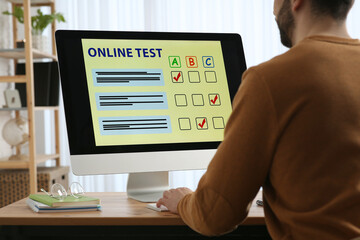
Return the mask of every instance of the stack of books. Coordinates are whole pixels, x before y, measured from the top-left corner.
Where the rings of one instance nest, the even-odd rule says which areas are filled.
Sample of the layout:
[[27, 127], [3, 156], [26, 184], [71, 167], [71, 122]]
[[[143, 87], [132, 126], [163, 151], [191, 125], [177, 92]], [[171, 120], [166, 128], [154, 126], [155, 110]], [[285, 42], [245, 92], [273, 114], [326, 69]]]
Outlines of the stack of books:
[[27, 200], [27, 204], [33, 211], [38, 212], [62, 212], [85, 211], [96, 211], [101, 210], [100, 199], [84, 196], [80, 198], [76, 198], [72, 196], [68, 196], [63, 200], [59, 200], [44, 194], [31, 194]]

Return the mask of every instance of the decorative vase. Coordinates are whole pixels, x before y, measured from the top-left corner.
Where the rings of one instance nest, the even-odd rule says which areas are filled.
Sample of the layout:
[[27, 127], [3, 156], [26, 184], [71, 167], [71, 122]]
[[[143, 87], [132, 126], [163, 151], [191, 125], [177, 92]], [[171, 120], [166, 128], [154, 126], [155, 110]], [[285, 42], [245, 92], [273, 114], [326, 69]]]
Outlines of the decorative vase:
[[38, 34], [34, 34], [36, 35], [32, 35], [32, 47], [42, 52], [47, 53], [49, 52], [49, 41], [47, 36]]

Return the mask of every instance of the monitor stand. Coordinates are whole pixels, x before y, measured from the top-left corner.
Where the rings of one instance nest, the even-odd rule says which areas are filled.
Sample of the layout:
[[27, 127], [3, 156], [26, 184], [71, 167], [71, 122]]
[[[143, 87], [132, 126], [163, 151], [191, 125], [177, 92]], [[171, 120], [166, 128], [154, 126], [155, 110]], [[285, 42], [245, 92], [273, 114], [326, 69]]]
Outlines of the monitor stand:
[[128, 197], [137, 200], [141, 202], [156, 202], [163, 196], [163, 192], [169, 189], [169, 175], [167, 171], [157, 172], [135, 173], [129, 173], [127, 187], [127, 193]]

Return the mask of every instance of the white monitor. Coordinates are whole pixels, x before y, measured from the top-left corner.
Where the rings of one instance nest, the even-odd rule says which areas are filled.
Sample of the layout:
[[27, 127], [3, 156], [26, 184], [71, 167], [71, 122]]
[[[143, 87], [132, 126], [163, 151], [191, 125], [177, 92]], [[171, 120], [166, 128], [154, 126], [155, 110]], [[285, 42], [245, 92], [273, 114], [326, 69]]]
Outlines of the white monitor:
[[205, 169], [215, 153], [217, 147], [223, 139], [224, 129], [232, 110], [231, 102], [240, 84], [242, 75], [246, 67], [241, 38], [238, 34], [179, 33], [94, 31], [74, 31], [58, 30], [56, 34], [56, 40], [71, 159], [72, 171], [77, 175], [130, 173], [127, 192], [129, 197], [146, 202], [153, 202], [159, 199], [168, 187], [168, 171], [179, 170]]

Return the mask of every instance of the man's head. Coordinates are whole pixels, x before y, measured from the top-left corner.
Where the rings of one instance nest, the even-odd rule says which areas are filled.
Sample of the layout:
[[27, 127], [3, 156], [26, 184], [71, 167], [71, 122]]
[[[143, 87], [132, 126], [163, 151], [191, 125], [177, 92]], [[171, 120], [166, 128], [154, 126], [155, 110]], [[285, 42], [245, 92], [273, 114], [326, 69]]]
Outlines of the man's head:
[[344, 21], [346, 18], [354, 2], [354, 0], [310, 0], [311, 2], [311, 9], [314, 16], [329, 16], [338, 21]]
[[354, 3], [354, 0], [274, 0], [274, 13], [280, 32], [281, 40], [284, 46], [289, 47], [289, 48], [293, 46], [293, 33], [296, 27], [297, 23], [296, 19], [296, 15], [300, 13], [300, 14], [307, 13], [311, 17], [313, 21], [321, 21], [326, 18], [330, 18], [337, 22], [341, 23], [345, 21], [349, 11]]

